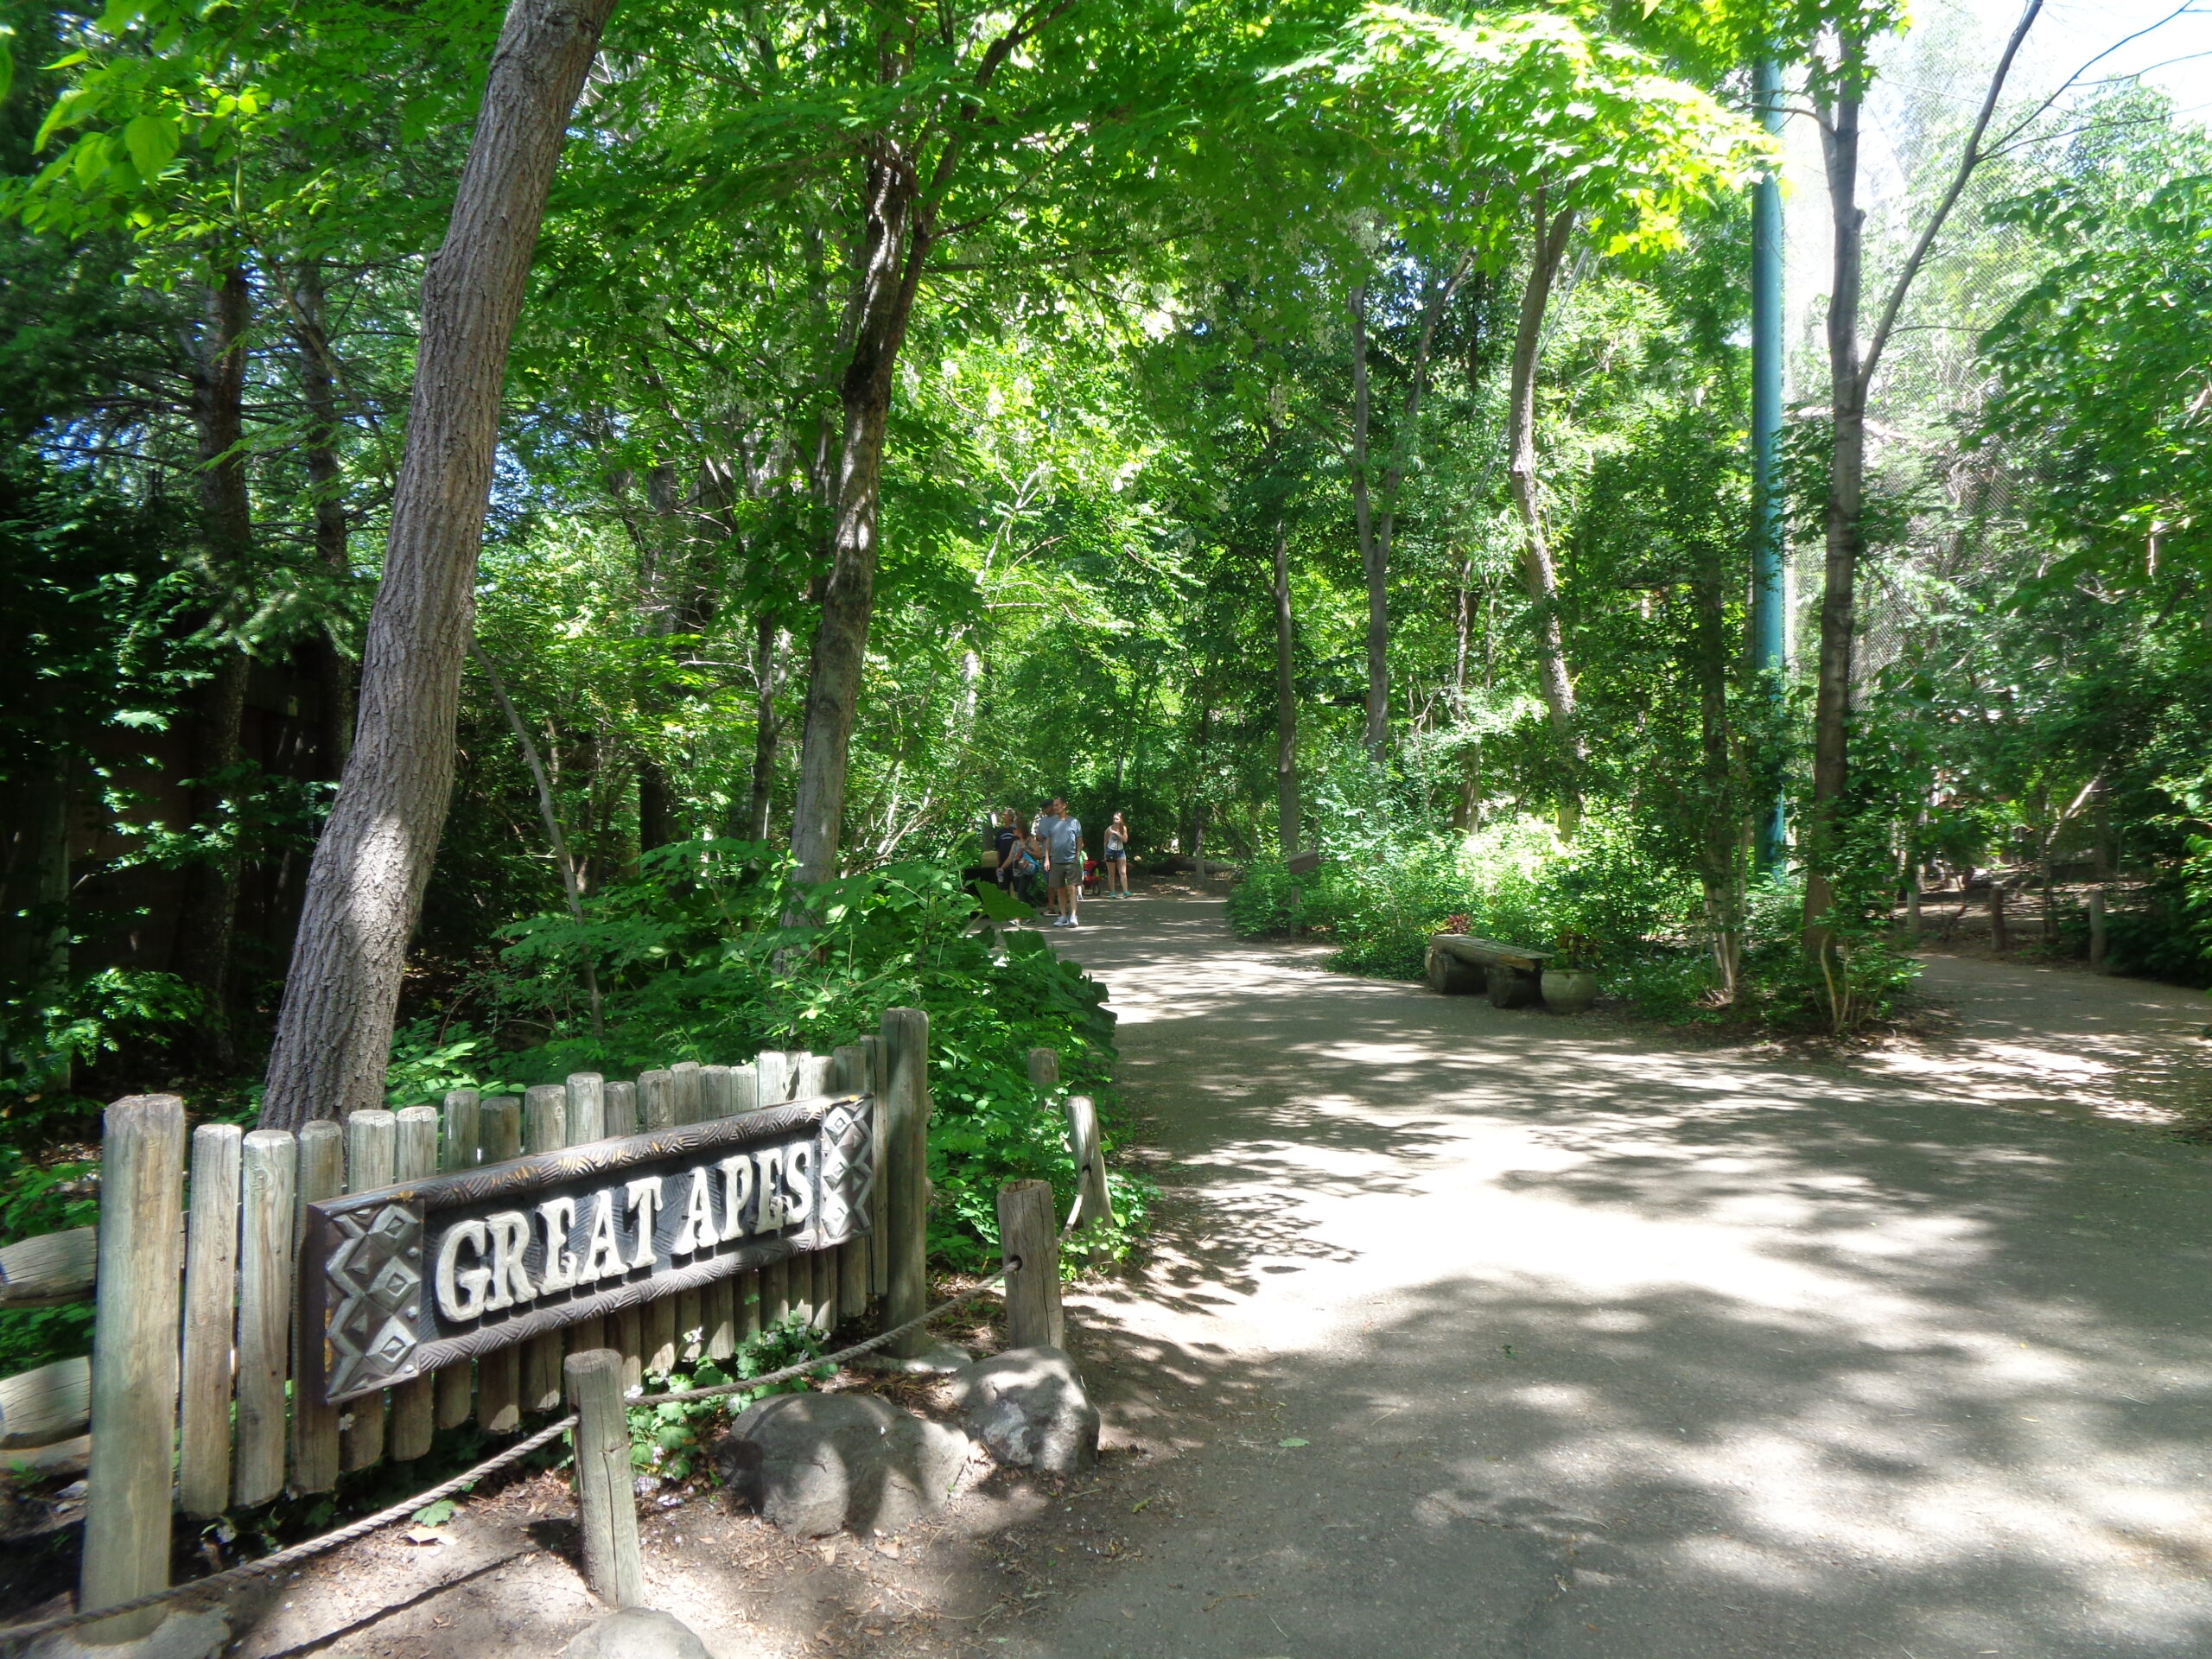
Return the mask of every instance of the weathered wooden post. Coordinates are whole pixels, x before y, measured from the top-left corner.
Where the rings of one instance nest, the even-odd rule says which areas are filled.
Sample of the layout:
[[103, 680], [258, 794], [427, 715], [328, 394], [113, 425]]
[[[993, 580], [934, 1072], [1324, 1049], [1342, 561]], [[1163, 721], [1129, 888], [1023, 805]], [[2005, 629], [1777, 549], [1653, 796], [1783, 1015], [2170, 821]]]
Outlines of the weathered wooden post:
[[297, 1146], [289, 1132], [256, 1129], [244, 1136], [240, 1262], [237, 1344], [237, 1411], [234, 1501], [240, 1508], [258, 1505], [276, 1497], [283, 1488], [286, 1445], [286, 1395], [289, 1379], [295, 1268], [295, 1223]]
[[1064, 1102], [1071, 1152], [1077, 1166], [1077, 1220], [1081, 1226], [1112, 1225], [1114, 1217], [1094, 1102], [1089, 1096], [1071, 1095]]
[[2088, 946], [2088, 962], [2093, 969], [2101, 972], [2104, 969], [2107, 953], [2107, 893], [2102, 887], [2091, 888], [2087, 898], [2089, 931]]
[[[301, 1126], [297, 1136], [297, 1176], [292, 1242], [296, 1273], [320, 1270], [320, 1265], [300, 1261], [307, 1205], [343, 1193], [343, 1128], [333, 1120], [319, 1119]], [[321, 1397], [302, 1390], [295, 1392], [292, 1419], [293, 1484], [302, 1491], [328, 1491], [335, 1483], [340, 1466], [340, 1408], [325, 1404]], [[296, 1328], [291, 1376], [307, 1374], [305, 1344], [322, 1340], [321, 1334]]]
[[2005, 890], [1993, 877], [1989, 891], [1989, 910], [1993, 950], [1999, 954], [2004, 953], [2007, 948]]
[[1039, 1046], [1028, 1051], [1027, 1058], [1027, 1074], [1032, 1085], [1041, 1090], [1050, 1091], [1059, 1085], [1058, 1058], [1056, 1050]]
[[[520, 1365], [520, 1407], [529, 1412], [549, 1412], [557, 1409], [562, 1400], [563, 1333], [556, 1331], [531, 1338], [524, 1345]], [[525, 1090], [523, 1107], [524, 1154], [534, 1154], [562, 1150], [570, 1143], [567, 1116], [568, 1090], [564, 1084], [532, 1086]]]
[[867, 1033], [858, 1040], [867, 1067], [867, 1088], [876, 1096], [877, 1105], [873, 1122], [873, 1166], [875, 1172], [870, 1199], [870, 1247], [868, 1262], [868, 1293], [879, 1298], [887, 1294], [888, 1252], [886, 1243], [888, 1229], [888, 1157], [887, 1139], [888, 1080], [887, 1048], [880, 1033]]
[[[780, 1260], [759, 1269], [762, 1328], [779, 1326], [790, 1318], [792, 1312], [790, 1264]], [[785, 1103], [790, 1100], [789, 1085], [791, 1072], [788, 1056], [781, 1051], [762, 1051], [755, 1060], [759, 1105], [765, 1108]]]
[[1009, 1346], [1018, 1348], [1044, 1345], [1063, 1347], [1065, 1336], [1053, 1203], [1051, 1184], [1036, 1179], [1007, 1183], [999, 1189], [996, 1204], [1003, 1261], [1006, 1264], [1005, 1298]]
[[[884, 1243], [887, 1257], [884, 1321], [887, 1330], [909, 1322], [925, 1312], [927, 1290], [925, 1266], [928, 1188], [925, 1140], [930, 1108], [927, 1083], [928, 1015], [920, 1009], [892, 1008], [883, 1015], [882, 1035], [887, 1054], [885, 1149], [887, 1164], [877, 1178], [887, 1183], [887, 1218]], [[926, 1331], [917, 1327], [891, 1345], [894, 1355], [918, 1358], [930, 1346]]]
[[645, 1599], [641, 1549], [636, 1516], [630, 1440], [623, 1397], [623, 1357], [611, 1350], [599, 1349], [569, 1355], [564, 1368], [569, 1392], [579, 1418], [573, 1436], [585, 1574], [588, 1586], [601, 1601], [617, 1608], [642, 1605]]
[[[477, 1362], [477, 1423], [480, 1431], [493, 1434], [515, 1433], [520, 1426], [520, 1348], [512, 1344], [484, 1354]], [[497, 1096], [482, 1101], [479, 1115], [484, 1165], [510, 1161], [521, 1156], [521, 1102], [515, 1096]]]
[[185, 1515], [203, 1518], [224, 1513], [231, 1497], [232, 1355], [243, 1133], [236, 1125], [205, 1124], [193, 1131], [185, 1271], [177, 1503]]
[[[105, 1112], [91, 1397], [92, 1438], [79, 1606], [92, 1611], [168, 1586], [175, 1442], [178, 1401], [185, 1121], [183, 1103], [174, 1095], [127, 1096]], [[85, 1634], [92, 1643], [110, 1644], [141, 1638], [159, 1626], [165, 1611], [157, 1606], [92, 1625]]]
[[[726, 1276], [704, 1287], [701, 1294], [702, 1357], [718, 1364], [734, 1357], [736, 1341], [735, 1288], [733, 1278]], [[707, 1122], [734, 1116], [735, 1098], [733, 1067], [710, 1064], [702, 1068], [700, 1117]], [[588, 1344], [577, 1343], [571, 1345], [580, 1350]]]
[[[397, 1118], [389, 1109], [372, 1109], [351, 1113], [346, 1121], [346, 1192], [362, 1192], [386, 1186], [393, 1182], [397, 1150]], [[386, 1447], [386, 1395], [378, 1392], [354, 1399], [344, 1408], [351, 1419], [343, 1432], [343, 1468], [350, 1473], [382, 1461]], [[320, 1263], [311, 1265], [310, 1271], [321, 1271]]]
[[[397, 1461], [410, 1461], [429, 1452], [435, 1429], [436, 1381], [428, 1375], [400, 1384], [392, 1389], [389, 1455]], [[401, 1183], [428, 1179], [437, 1173], [440, 1131], [439, 1111], [425, 1104], [405, 1108], [397, 1113], [393, 1179]]]
[[[673, 1298], [663, 1299], [671, 1303], [675, 1339], [672, 1363], [686, 1363], [703, 1354], [706, 1321], [703, 1290], [696, 1288], [680, 1292]], [[673, 1098], [674, 1121], [678, 1127], [695, 1124], [704, 1119], [705, 1069], [697, 1062], [683, 1060], [670, 1068], [670, 1089]]]
[[[664, 1376], [674, 1370], [677, 1355], [677, 1298], [663, 1296], [648, 1302], [639, 1310], [642, 1325], [642, 1372]], [[643, 1071], [636, 1082], [641, 1133], [668, 1129], [677, 1125], [675, 1083], [672, 1073], [664, 1068]]]
[[[476, 1090], [448, 1091], [444, 1099], [443, 1122], [439, 1168], [442, 1173], [450, 1174], [477, 1166], [481, 1151], [480, 1096]], [[464, 1360], [440, 1368], [435, 1376], [435, 1422], [437, 1428], [451, 1428], [465, 1423], [474, 1412], [474, 1363]]]
[[1909, 877], [1905, 891], [1905, 930], [1908, 939], [1916, 944], [1920, 940], [1923, 930], [1919, 880], [1916, 871]]
[[[631, 1307], [607, 1317], [603, 1323], [607, 1342], [624, 1357], [626, 1388], [639, 1385], [643, 1371], [643, 1322], [640, 1309]], [[610, 1138], [627, 1137], [639, 1132], [639, 1084], [633, 1080], [607, 1081], [603, 1086], [604, 1134]]]
[[607, 1137], [604, 1077], [597, 1073], [570, 1074], [565, 1081], [567, 1128], [569, 1145], [584, 1145]]

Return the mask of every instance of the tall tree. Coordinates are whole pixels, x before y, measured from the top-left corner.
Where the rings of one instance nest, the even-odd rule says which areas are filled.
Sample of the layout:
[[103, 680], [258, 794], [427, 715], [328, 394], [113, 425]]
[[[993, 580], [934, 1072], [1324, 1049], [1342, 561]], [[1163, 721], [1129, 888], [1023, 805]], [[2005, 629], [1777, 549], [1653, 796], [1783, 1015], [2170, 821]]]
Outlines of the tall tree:
[[380, 1104], [401, 977], [451, 794], [459, 684], [473, 624], [474, 578], [487, 505], [506, 358], [565, 129], [614, 0], [512, 0], [496, 48], [446, 240], [425, 271], [416, 378], [384, 568], [365, 640], [355, 745], [313, 861], [268, 1074], [263, 1122], [283, 1128]]
[[1974, 173], [1989, 154], [1984, 142], [2018, 52], [2041, 10], [2042, 0], [2028, 0], [1999, 56], [1949, 179], [1888, 289], [1872, 333], [1861, 335], [1861, 310], [1865, 283], [1865, 209], [1860, 200], [1860, 139], [1865, 97], [1872, 79], [1872, 47], [1879, 32], [1895, 22], [1895, 13], [1854, 14], [1829, 26], [1808, 86], [1820, 131], [1830, 202], [1832, 261], [1826, 333], [1829, 374], [1829, 474], [1823, 512], [1824, 554], [1816, 674], [1812, 795], [1806, 823], [1804, 939], [1808, 953], [1824, 959], [1834, 948], [1837, 842], [1848, 790], [1858, 574], [1865, 554], [1866, 410], [1874, 378], [1918, 276]]

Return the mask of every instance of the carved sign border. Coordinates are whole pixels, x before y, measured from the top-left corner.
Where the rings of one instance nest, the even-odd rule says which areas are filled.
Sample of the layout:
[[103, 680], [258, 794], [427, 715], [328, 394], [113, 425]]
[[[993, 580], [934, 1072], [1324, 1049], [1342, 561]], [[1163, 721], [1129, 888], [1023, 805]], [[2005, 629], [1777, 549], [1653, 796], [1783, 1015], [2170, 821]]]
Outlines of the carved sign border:
[[[868, 1230], [874, 1096], [850, 1094], [792, 1102], [742, 1115], [620, 1137], [308, 1204], [299, 1278], [300, 1371], [296, 1385], [333, 1406], [542, 1334], [843, 1243]], [[740, 1242], [707, 1258], [528, 1311], [495, 1324], [449, 1336], [435, 1336], [423, 1245], [431, 1223], [446, 1212], [517, 1205], [651, 1164], [794, 1141], [812, 1130], [817, 1137], [821, 1187], [806, 1224], [797, 1231]], [[381, 1330], [391, 1333], [389, 1360], [371, 1355], [332, 1325], [355, 1297], [340, 1255], [371, 1235], [381, 1235], [395, 1285], [410, 1281], [420, 1312], [395, 1307]]]

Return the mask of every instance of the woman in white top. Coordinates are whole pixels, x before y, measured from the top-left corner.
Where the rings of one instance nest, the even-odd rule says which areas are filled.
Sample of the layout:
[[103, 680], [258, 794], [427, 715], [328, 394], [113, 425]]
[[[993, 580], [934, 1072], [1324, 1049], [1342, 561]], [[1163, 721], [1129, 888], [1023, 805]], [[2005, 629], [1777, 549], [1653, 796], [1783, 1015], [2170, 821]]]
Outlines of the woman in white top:
[[1130, 897], [1128, 879], [1128, 831], [1122, 813], [1117, 811], [1112, 817], [1104, 836], [1103, 862], [1109, 895], [1117, 892], [1123, 897]]

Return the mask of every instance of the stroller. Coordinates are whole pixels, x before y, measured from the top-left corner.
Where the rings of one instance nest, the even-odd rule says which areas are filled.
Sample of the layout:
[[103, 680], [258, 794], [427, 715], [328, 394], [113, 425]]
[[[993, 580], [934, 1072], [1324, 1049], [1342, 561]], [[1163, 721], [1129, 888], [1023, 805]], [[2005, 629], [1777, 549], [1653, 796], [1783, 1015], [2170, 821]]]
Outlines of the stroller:
[[1095, 897], [1102, 889], [1103, 877], [1102, 866], [1097, 860], [1086, 855], [1081, 889], [1082, 895], [1086, 898]]

